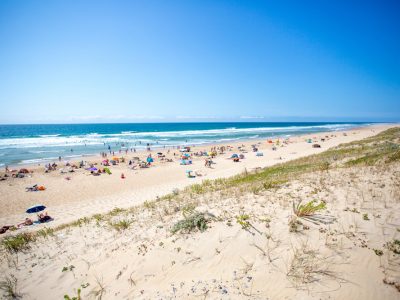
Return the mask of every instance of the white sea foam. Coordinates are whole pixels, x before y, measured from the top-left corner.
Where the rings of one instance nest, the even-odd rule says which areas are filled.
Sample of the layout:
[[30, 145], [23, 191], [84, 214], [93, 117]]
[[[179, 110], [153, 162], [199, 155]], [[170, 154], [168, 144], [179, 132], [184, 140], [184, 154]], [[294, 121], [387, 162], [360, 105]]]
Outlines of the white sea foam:
[[59, 134], [55, 134], [51, 135], [39, 135], [39, 137], [47, 138], [48, 137], [56, 137], [61, 135]]
[[[127, 143], [131, 145], [140, 141], [143, 143], [153, 143], [160, 140], [164, 144], [175, 144], [182, 140], [198, 140], [197, 143], [205, 139], [205, 143], [216, 140], [226, 141], [230, 140], [261, 137], [259, 135], [266, 134], [271, 135], [275, 134], [280, 135], [289, 134], [295, 132], [306, 132], [323, 130], [336, 131], [350, 128], [356, 126], [352, 124], [332, 124], [330, 125], [296, 126], [282, 127], [237, 128], [233, 127], [222, 129], [198, 130], [169, 131], [161, 132], [147, 132], [125, 131], [114, 134], [107, 134], [91, 133], [84, 135], [67, 136], [53, 135], [43, 135], [39, 137], [21, 138], [12, 138], [0, 139], [0, 149], [16, 148], [67, 147], [81, 146], [85, 145], [90, 146], [102, 145], [104, 143], [108, 144], [117, 143]], [[43, 149], [41, 151], [36, 153], [45, 153]]]
[[58, 160], [58, 157], [46, 157], [48, 158], [43, 158], [31, 159], [23, 160], [17, 164], [28, 164], [41, 163], [49, 161]]

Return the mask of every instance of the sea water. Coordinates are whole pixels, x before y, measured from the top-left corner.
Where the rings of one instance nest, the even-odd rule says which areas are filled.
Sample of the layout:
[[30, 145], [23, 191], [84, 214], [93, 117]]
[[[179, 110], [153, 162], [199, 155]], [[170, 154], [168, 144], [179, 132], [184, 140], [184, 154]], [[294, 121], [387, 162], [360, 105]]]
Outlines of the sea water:
[[294, 135], [327, 131], [335, 131], [348, 129], [360, 126], [367, 125], [367, 123], [331, 123], [281, 122], [255, 123], [233, 122], [231, 123], [142, 123], [120, 124], [72, 124], [20, 125], [0, 125], [0, 166], [39, 163], [56, 160], [61, 156], [63, 160], [67, 160], [87, 155], [99, 154], [101, 152], [115, 151], [117, 154], [120, 149], [131, 149], [142, 150], [146, 148], [148, 143], [151, 148], [169, 148], [175, 146], [231, 142], [235, 141], [257, 139], [265, 139], [273, 137], [289, 137]]

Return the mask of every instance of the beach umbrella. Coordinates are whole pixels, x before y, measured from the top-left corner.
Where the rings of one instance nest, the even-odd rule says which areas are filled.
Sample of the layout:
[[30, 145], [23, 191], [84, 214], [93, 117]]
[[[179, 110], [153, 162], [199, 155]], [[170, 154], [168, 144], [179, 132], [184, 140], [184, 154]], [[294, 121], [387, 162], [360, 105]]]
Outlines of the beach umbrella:
[[37, 204], [31, 207], [26, 210], [26, 213], [36, 213], [44, 210], [45, 208], [46, 210], [46, 206], [45, 206], [41, 204]]
[[232, 154], [231, 158], [238, 158], [238, 155], [236, 154]]
[[97, 171], [98, 169], [94, 167], [92, 167], [86, 170], [93, 171]]

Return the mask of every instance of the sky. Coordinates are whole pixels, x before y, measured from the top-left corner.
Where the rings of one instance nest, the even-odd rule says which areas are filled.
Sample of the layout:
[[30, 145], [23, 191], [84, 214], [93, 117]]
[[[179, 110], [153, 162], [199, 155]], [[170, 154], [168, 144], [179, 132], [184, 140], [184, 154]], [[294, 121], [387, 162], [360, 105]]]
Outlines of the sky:
[[65, 0], [0, 0], [0, 123], [52, 123], [238, 121], [400, 121], [400, 1], [251, 1], [183, 0], [179, 1]]

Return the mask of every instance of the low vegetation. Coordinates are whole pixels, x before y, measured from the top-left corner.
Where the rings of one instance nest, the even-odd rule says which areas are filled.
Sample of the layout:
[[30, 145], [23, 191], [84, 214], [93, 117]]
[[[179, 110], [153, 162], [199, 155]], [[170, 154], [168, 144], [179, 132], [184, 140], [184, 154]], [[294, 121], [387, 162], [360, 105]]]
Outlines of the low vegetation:
[[242, 213], [243, 214], [237, 215], [236, 218], [237, 223], [241, 225], [242, 229], [248, 230], [251, 226], [250, 221], [250, 216]]
[[193, 212], [189, 215], [184, 216], [184, 219], [179, 221], [172, 227], [171, 232], [173, 234], [180, 232], [185, 233], [189, 233], [195, 230], [199, 230], [201, 232], [205, 231], [208, 227], [207, 225], [211, 220], [214, 216], [208, 213], [197, 212]]
[[37, 236], [40, 237], [46, 238], [50, 236], [53, 236], [54, 234], [54, 229], [45, 227], [46, 228], [41, 229], [37, 231]]
[[109, 222], [109, 225], [113, 228], [118, 231], [122, 231], [128, 229], [130, 227], [133, 222], [133, 221], [123, 219], [125, 220], [121, 220], [113, 222]]
[[6, 299], [11, 299], [15, 300], [16, 299], [20, 299], [21, 297], [17, 290], [17, 279], [14, 275], [10, 275], [5, 277], [4, 280], [0, 281], [0, 289], [3, 293], [3, 295], [5, 298]]
[[77, 292], [77, 296], [74, 296], [70, 297], [70, 296], [66, 294], [65, 296], [64, 294], [64, 299], [67, 300], [79, 300], [83, 299], [81, 297], [81, 289], [78, 289]]
[[30, 247], [29, 243], [36, 240], [36, 235], [35, 235], [31, 233], [21, 233], [14, 236], [9, 236], [4, 238], [1, 242], [1, 243], [5, 250], [6, 250], [11, 253], [15, 253], [29, 249]]
[[293, 211], [296, 216], [301, 218], [303, 217], [307, 217], [312, 216], [318, 212], [323, 210], [326, 209], [326, 203], [321, 201], [319, 204], [314, 204], [317, 202], [314, 200], [312, 200], [307, 203], [303, 205], [302, 203], [301, 205], [301, 200], [296, 206], [294, 202], [293, 205]]
[[400, 254], [400, 240], [396, 239], [394, 239], [394, 240], [387, 243], [386, 245], [388, 249], [389, 250], [396, 254]]

